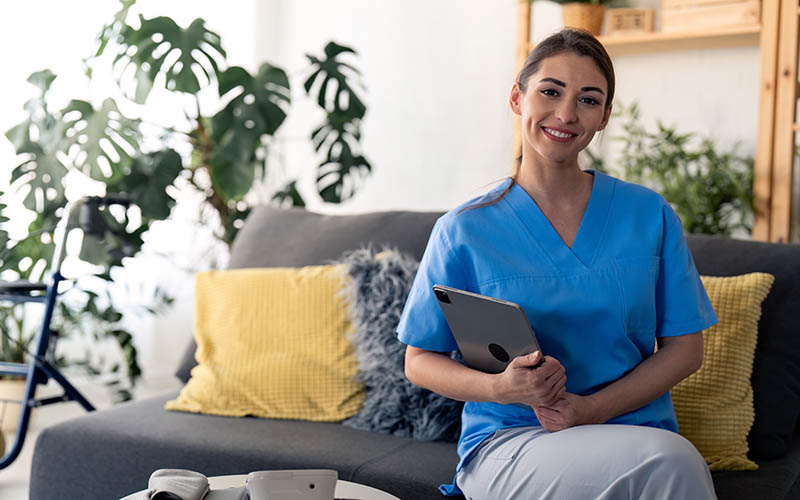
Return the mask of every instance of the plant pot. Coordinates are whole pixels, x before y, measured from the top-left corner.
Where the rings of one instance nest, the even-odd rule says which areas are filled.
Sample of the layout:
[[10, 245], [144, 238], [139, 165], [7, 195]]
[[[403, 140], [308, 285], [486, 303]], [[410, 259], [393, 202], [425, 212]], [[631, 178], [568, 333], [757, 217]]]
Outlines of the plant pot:
[[565, 27], [570, 27], [584, 29], [596, 36], [600, 35], [605, 11], [605, 5], [594, 5], [586, 3], [572, 2], [563, 4], [562, 13], [563, 22]]
[[24, 396], [26, 384], [26, 379], [0, 379], [0, 431], [11, 436], [15, 434], [20, 417], [22, 405], [22, 400]]

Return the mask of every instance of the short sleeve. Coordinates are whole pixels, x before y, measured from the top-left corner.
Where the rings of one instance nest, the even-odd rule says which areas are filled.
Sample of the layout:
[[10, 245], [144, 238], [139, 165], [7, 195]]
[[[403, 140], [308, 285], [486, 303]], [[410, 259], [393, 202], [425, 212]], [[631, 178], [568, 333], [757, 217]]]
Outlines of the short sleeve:
[[656, 288], [657, 322], [656, 337], [678, 336], [695, 333], [716, 324], [717, 319], [707, 294], [698, 274], [685, 238], [681, 221], [669, 205], [665, 204], [663, 209], [664, 229], [662, 240], [660, 266]]
[[443, 219], [439, 219], [434, 227], [404, 308], [397, 330], [399, 340], [406, 344], [423, 349], [440, 352], [448, 352], [458, 350], [457, 345], [436, 299], [432, 287], [437, 284], [463, 289], [468, 288], [463, 268], [457, 260], [450, 241], [443, 229]]

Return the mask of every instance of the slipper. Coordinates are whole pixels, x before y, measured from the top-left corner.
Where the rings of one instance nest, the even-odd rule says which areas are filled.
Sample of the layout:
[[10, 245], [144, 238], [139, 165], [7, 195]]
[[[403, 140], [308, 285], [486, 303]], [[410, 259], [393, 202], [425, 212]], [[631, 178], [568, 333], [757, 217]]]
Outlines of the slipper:
[[209, 483], [207, 477], [200, 473], [192, 471], [180, 469], [160, 469], [152, 473], [149, 480], [148, 489], [145, 493], [144, 500], [203, 500], [209, 491]]

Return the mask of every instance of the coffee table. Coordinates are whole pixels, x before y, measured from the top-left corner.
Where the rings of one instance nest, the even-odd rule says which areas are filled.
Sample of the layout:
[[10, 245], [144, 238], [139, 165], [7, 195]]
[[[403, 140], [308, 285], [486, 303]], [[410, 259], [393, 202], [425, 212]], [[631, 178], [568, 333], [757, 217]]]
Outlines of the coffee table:
[[[335, 498], [340, 499], [367, 500], [400, 500], [399, 498], [381, 490], [357, 483], [342, 480], [338, 480], [336, 485], [335, 494]], [[244, 473], [239, 475], [215, 476], [208, 478], [210, 486], [212, 490], [243, 486], [247, 477]], [[141, 500], [146, 490], [142, 490], [125, 497], [119, 500]]]

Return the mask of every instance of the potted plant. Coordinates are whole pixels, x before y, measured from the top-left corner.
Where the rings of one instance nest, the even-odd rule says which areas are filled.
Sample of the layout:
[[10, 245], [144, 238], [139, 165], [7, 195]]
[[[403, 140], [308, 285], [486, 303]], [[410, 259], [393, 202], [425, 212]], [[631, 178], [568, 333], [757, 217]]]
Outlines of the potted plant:
[[[133, 208], [105, 216], [111, 230], [102, 238], [85, 236], [81, 251], [87, 261], [100, 267], [87, 287], [79, 280], [60, 300], [53, 318], [54, 329], [70, 336], [79, 335], [95, 343], [116, 342], [122, 360], [105, 359], [90, 350], [84, 359], [52, 359], [56, 366], [79, 365], [93, 375], [104, 375], [117, 400], [130, 399], [133, 386], [141, 373], [133, 340], [108, 292], [115, 271], [124, 266], [123, 258], [138, 253], [152, 223], [168, 218], [175, 201], [170, 193], [178, 188], [191, 190], [205, 201], [197, 222], [214, 227], [216, 238], [229, 245], [253, 205], [268, 203], [301, 206], [305, 203], [292, 180], [265, 197], [259, 185], [267, 175], [268, 152], [277, 147], [274, 135], [286, 118], [292, 98], [289, 78], [284, 70], [264, 62], [253, 74], [238, 66], [229, 66], [219, 35], [207, 29], [202, 18], [183, 28], [167, 17], [143, 18], [128, 22], [129, 12], [136, 0], [121, 0], [121, 11], [100, 31], [96, 52], [86, 61], [89, 78], [98, 66], [112, 64], [129, 105], [149, 106], [150, 91], [159, 86], [187, 104], [188, 126], [179, 130], [165, 125], [153, 134], [154, 123], [144, 126], [137, 116], [126, 116], [113, 97], [100, 100], [72, 100], [63, 109], [50, 109], [48, 95], [57, 76], [47, 69], [30, 75], [28, 81], [39, 89], [39, 94], [25, 104], [26, 119], [5, 133], [18, 154], [20, 163], [11, 170], [11, 190], [18, 193], [25, 208], [34, 216], [23, 239], [12, 241], [0, 230], [0, 280], [40, 281], [54, 251], [54, 226], [66, 202], [65, 181], [68, 174], [81, 175], [105, 184], [106, 193], [127, 193]], [[361, 120], [367, 111], [358, 90], [361, 86], [359, 71], [343, 57], [356, 51], [330, 42], [321, 56], [310, 55], [302, 84], [303, 93], [318, 103], [323, 118], [308, 136], [320, 160], [314, 171], [318, 196], [324, 201], [338, 203], [352, 196], [372, 167], [361, 151]], [[25, 363], [27, 347], [36, 331], [33, 316], [22, 305], [0, 303], [0, 359]], [[221, 102], [216, 109], [201, 108], [198, 93], [209, 90], [218, 94]], [[170, 300], [157, 289], [153, 304], [143, 306], [150, 311]]]
[[[617, 103], [615, 114], [622, 122], [623, 135], [612, 138], [621, 143], [621, 156], [614, 162], [624, 179], [649, 186], [661, 194], [672, 206], [680, 218], [687, 233], [715, 234], [728, 236], [751, 232], [754, 207], [752, 186], [753, 178], [753, 157], [739, 154], [735, 148], [728, 151], [722, 150], [712, 139], [689, 133], [680, 133], [673, 127], [657, 121], [657, 130], [651, 132], [642, 123], [637, 103], [627, 106]], [[603, 159], [587, 151], [591, 168], [604, 170]]]
[[600, 35], [607, 4], [610, 0], [587, 0], [583, 1], [567, 0], [557, 0], [557, 3], [562, 4], [562, 17], [564, 26], [575, 28], [584, 29], [596, 36]]

